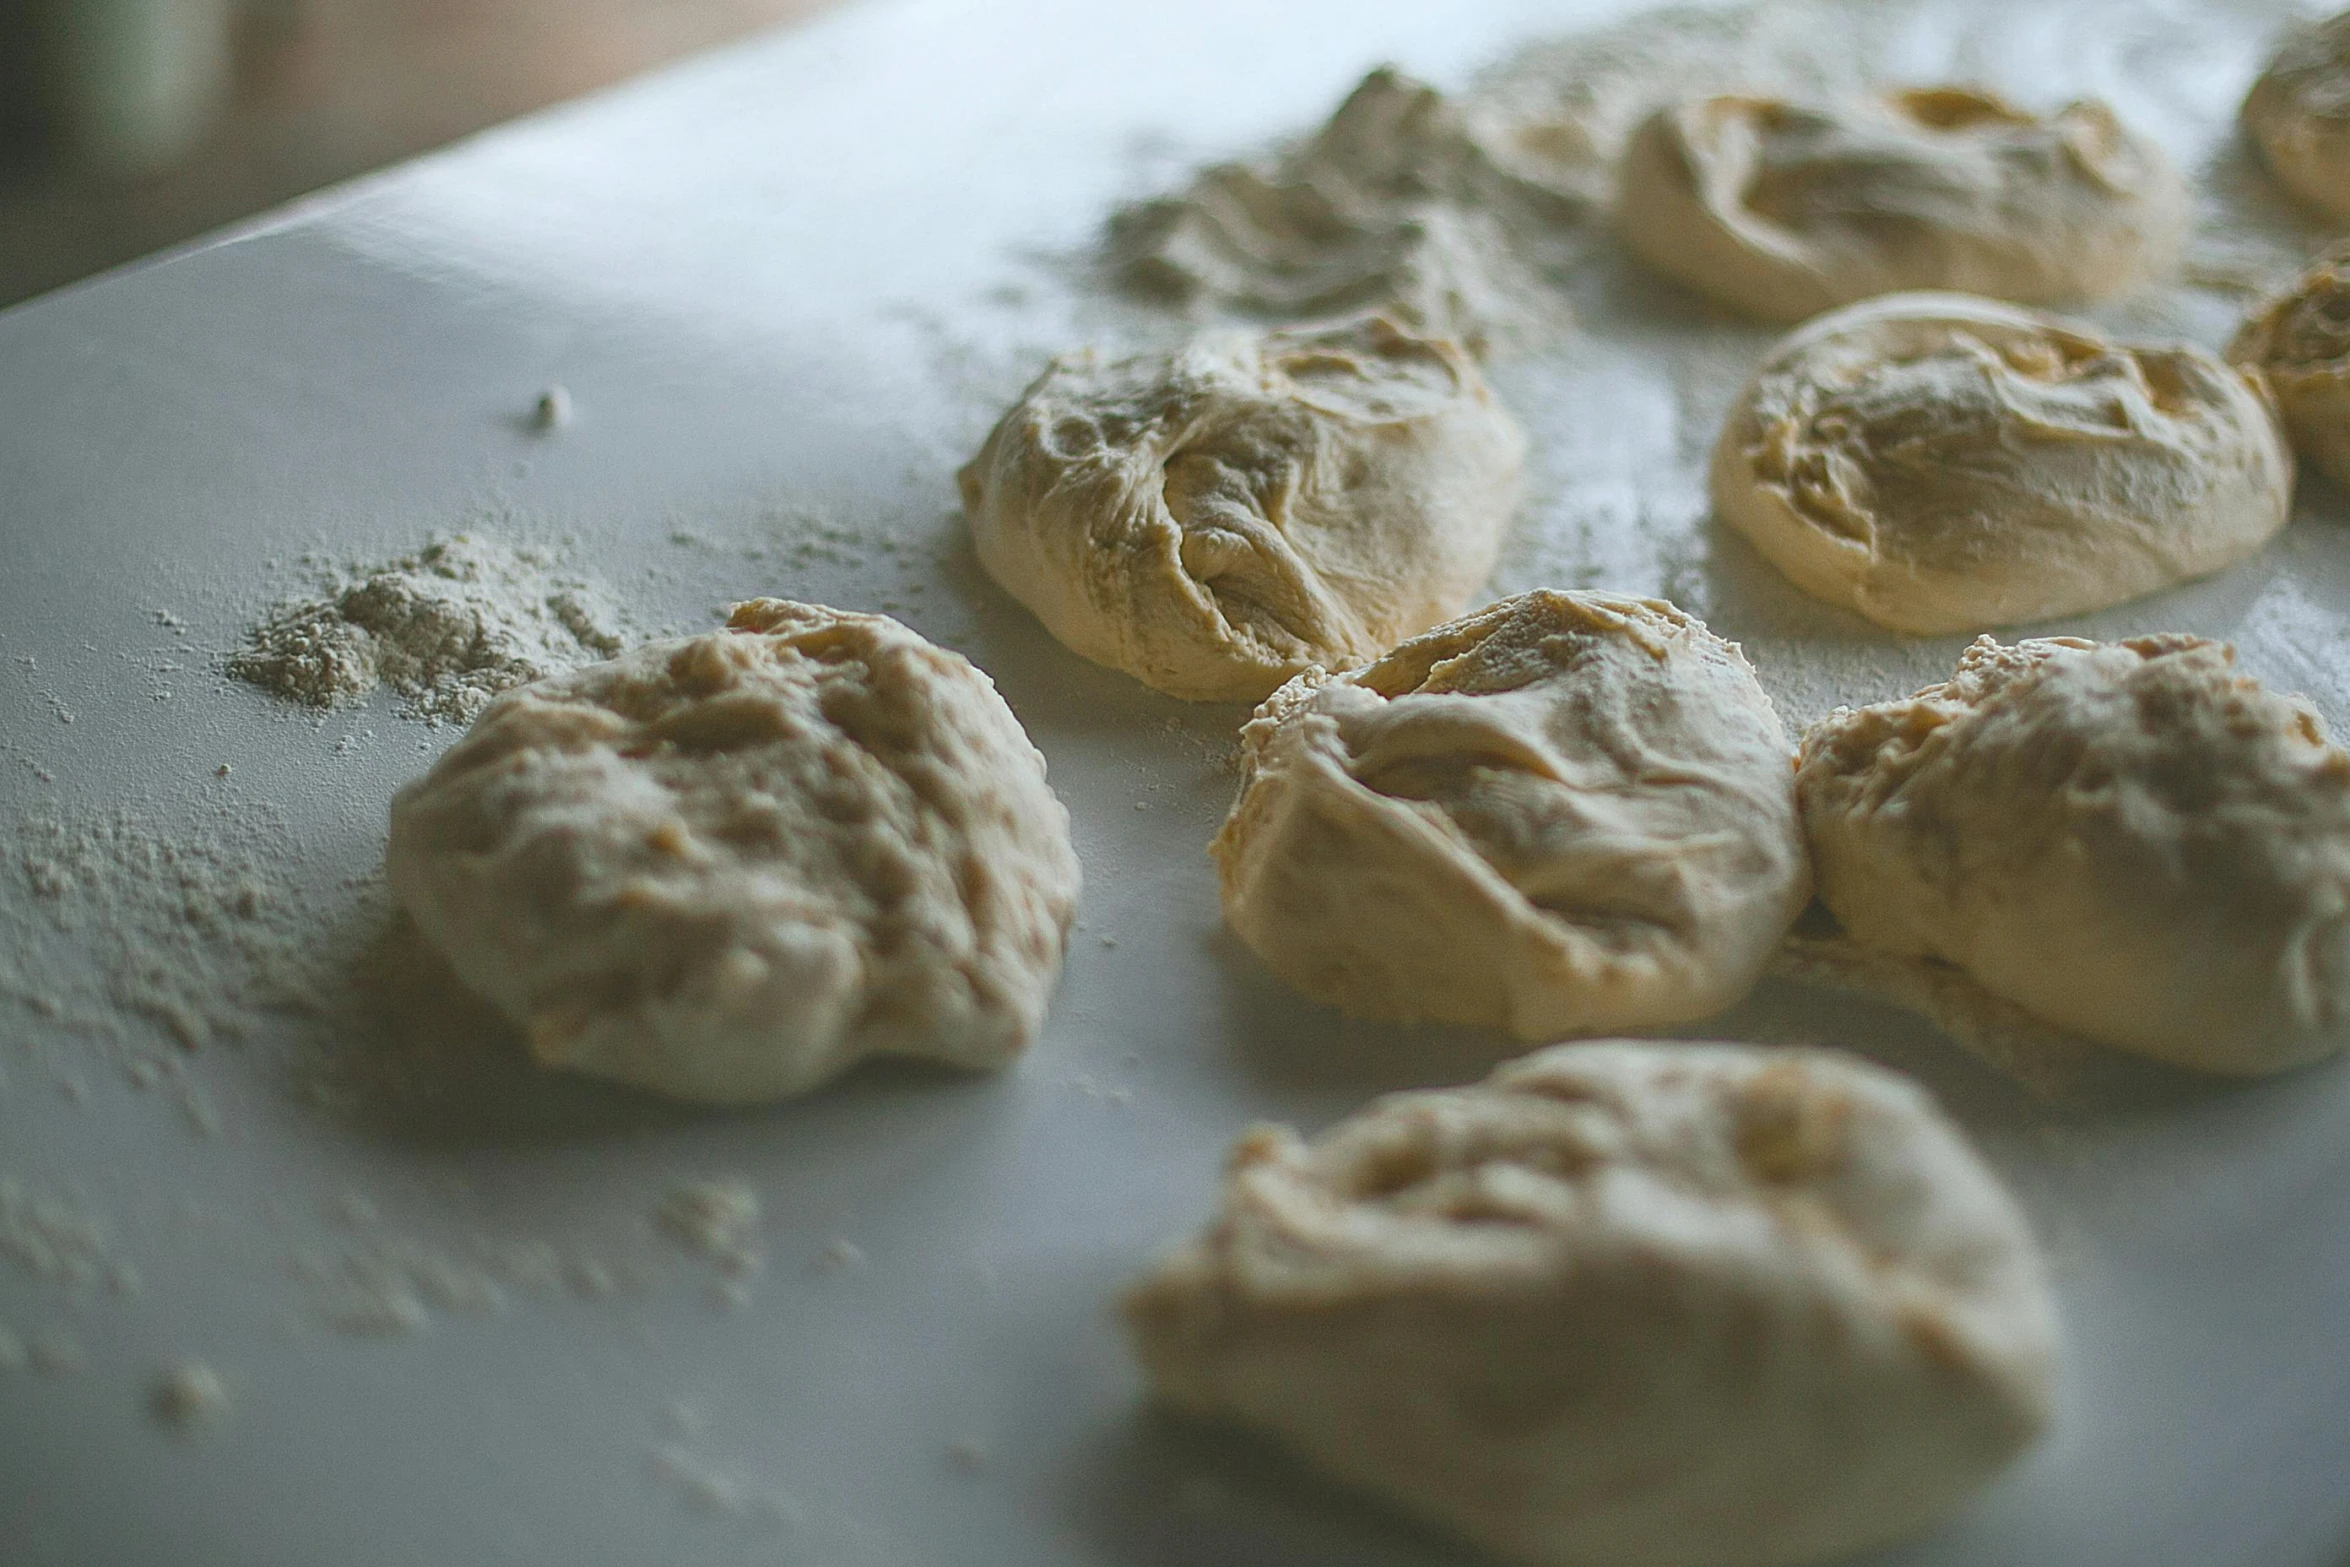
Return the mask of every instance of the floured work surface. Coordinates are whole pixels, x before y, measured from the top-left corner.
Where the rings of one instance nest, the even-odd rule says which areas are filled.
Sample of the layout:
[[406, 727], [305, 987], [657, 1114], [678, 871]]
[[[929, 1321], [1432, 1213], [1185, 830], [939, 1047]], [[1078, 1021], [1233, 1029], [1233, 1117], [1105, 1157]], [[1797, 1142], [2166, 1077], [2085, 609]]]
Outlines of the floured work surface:
[[[1313, 129], [1373, 63], [1390, 59], [1481, 116], [1552, 125], [1495, 200], [1552, 204], [1557, 248], [1479, 275], [1520, 295], [1490, 374], [1531, 435], [1528, 492], [1489, 592], [1574, 585], [1669, 596], [1742, 644], [1790, 725], [1941, 679], [1962, 639], [1898, 640], [1808, 601], [1706, 517], [1703, 467], [1721, 412], [1769, 337], [1644, 274], [1587, 218], [1596, 170], [1661, 73], [1675, 89], [1960, 76], [2041, 109], [2093, 92], [2165, 145], [2199, 193], [2186, 282], [2092, 313], [2112, 330], [2222, 344], [2255, 290], [2284, 280], [2321, 241], [2267, 184], [2230, 125], [2287, 6], [2108, 1], [1803, 7], [1562, 47], [1584, 89], [1559, 112], [1560, 53], [1479, 78], [1480, 66], [1605, 15], [1567, 4], [1206, 6], [1156, 12], [1026, 0], [977, 9], [917, 0], [868, 6], [478, 142], [241, 239], [0, 316], [0, 1164], [0, 1554], [13, 1563], [530, 1562], [1412, 1563], [1453, 1558], [1250, 1446], [1151, 1418], [1107, 1314], [1113, 1289], [1206, 1211], [1224, 1146], [1251, 1119], [1323, 1126], [1381, 1091], [1478, 1077], [1506, 1046], [1489, 1033], [1355, 1025], [1290, 993], [1221, 929], [1206, 844], [1231, 799], [1238, 707], [1172, 702], [1066, 652], [984, 577], [964, 540], [951, 475], [1052, 353], [1169, 343], [1184, 322], [1112, 288], [1096, 248], [1110, 215]], [[894, 614], [989, 671], [1048, 758], [1087, 872], [1079, 928], [1045, 1037], [1000, 1076], [875, 1067], [789, 1107], [710, 1115], [539, 1072], [388, 916], [376, 869], [388, 796], [454, 737], [399, 680], [347, 707], [291, 705], [227, 673], [252, 627], [459, 534], [511, 552], [483, 611], [634, 639], [706, 628], [723, 602], [769, 593]], [[1934, 1086], [2017, 1190], [2053, 1255], [2071, 1342], [2052, 1438], [1951, 1527], [1888, 1558], [1908, 1563], [2332, 1564], [2350, 1537], [2350, 1376], [2337, 1347], [2350, 1296], [2350, 1076], [2337, 1064], [2237, 1087], [2073, 1057], [2026, 1090], [1903, 1010], [1779, 978], [1695, 1034], [1858, 1047]], [[2234, 639], [2249, 670], [2350, 723], [2350, 506], [2307, 479], [2295, 522], [2250, 561], [2190, 587], [2053, 629], [2105, 636], [2175, 628]], [[1992, 1054], [2034, 1048], [2014, 1019], [1977, 1019]], [[1832, 946], [1810, 947], [1796, 974], [1853, 977]], [[583, 583], [611, 601], [583, 619], [549, 597]]]

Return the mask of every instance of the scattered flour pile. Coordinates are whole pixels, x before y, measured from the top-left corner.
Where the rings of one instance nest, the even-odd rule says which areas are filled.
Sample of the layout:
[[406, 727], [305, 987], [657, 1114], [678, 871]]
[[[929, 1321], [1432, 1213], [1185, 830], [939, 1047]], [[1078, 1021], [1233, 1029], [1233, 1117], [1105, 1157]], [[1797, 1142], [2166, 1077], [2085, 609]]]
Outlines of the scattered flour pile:
[[469, 722], [499, 691], [616, 654], [626, 642], [624, 618], [599, 589], [585, 580], [557, 575], [557, 560], [546, 551], [459, 535], [434, 541], [411, 556], [342, 573], [321, 598], [282, 607], [249, 634], [247, 645], [228, 660], [229, 673], [287, 699], [327, 710], [357, 703], [381, 683], [403, 696], [402, 715], [430, 722]]

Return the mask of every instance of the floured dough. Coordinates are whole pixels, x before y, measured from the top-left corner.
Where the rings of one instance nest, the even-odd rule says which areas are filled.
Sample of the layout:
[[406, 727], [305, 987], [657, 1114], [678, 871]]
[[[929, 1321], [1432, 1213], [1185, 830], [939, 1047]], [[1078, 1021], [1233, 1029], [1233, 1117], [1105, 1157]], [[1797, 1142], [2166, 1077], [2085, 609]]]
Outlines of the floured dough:
[[2229, 358], [2261, 375], [2300, 453], [2338, 484], [2350, 486], [2350, 245], [2331, 250], [2249, 320], [2230, 347]]
[[2333, 218], [2350, 218], [2350, 13], [2343, 13], [2295, 32], [2286, 39], [2247, 96], [2241, 112], [2244, 126], [2278, 181], [2295, 196]]
[[2293, 468], [2290, 454], [2259, 390], [2240, 373], [2196, 347], [2117, 345], [2083, 326], [1968, 295], [1917, 293], [1869, 300], [1811, 322], [1776, 345], [1732, 408], [1714, 454], [1710, 486], [1717, 513], [1804, 590], [1894, 630], [1923, 634], [1963, 631], [2104, 608], [2222, 568], [2254, 551], [2287, 521]]
[[1211, 302], [1284, 321], [1374, 310], [1428, 332], [1456, 337], [1479, 351], [1536, 339], [1567, 324], [1567, 307], [1541, 278], [1546, 235], [1563, 232], [1588, 203], [1562, 185], [1539, 146], [1490, 126], [1433, 88], [1384, 66], [1368, 74], [1318, 132], [1270, 165], [1220, 164], [1202, 171], [1186, 191], [1121, 210], [1108, 235], [1111, 265], [1130, 286], [1147, 296], [1180, 303]]
[[1525, 437], [1457, 345], [1368, 318], [1324, 329], [1208, 337], [1177, 353], [1111, 361], [1086, 353], [1056, 360], [1003, 418], [959, 479], [978, 554], [989, 573], [1073, 650], [1181, 698], [1255, 701], [1305, 667], [1356, 664], [1459, 611], [1489, 574], [1518, 492]]
[[1732, 1002], [1751, 985], [1810, 894], [1784, 730], [1739, 650], [1670, 604], [1595, 593], [1537, 591], [1504, 601], [1406, 643], [1370, 666], [1335, 676], [1316, 669], [1284, 686], [1244, 729], [1245, 783], [1213, 845], [1226, 920], [1273, 971], [1308, 995], [1366, 1017], [1482, 1023], [1531, 1041], [1702, 1017]]
[[1665, 275], [1761, 319], [1791, 321], [1870, 296], [1902, 290], [1949, 289], [2030, 303], [2088, 302], [2117, 293], [2172, 260], [2187, 223], [2185, 183], [2157, 147], [2126, 129], [2102, 103], [2082, 101], [2043, 118], [1967, 88], [1926, 86], [1834, 105], [1806, 105], [1770, 97], [1710, 96], [1659, 109], [1626, 145], [1617, 206], [1617, 225], [1635, 252]]
[[1014, 1057], [1038, 1030], [1059, 966], [1080, 883], [1065, 812], [1046, 784], [1044, 762], [982, 672], [888, 618], [763, 598], [737, 606], [726, 631], [658, 644], [504, 694], [430, 771], [394, 796], [386, 867], [393, 892], [465, 981], [522, 1026], [537, 1059], [695, 1101], [744, 1103], [803, 1092], [870, 1054], [901, 1054], [984, 1068]]
[[1964, 654], [1952, 679], [1906, 700], [1833, 713], [1803, 736], [1798, 788], [1822, 900], [1855, 942], [1900, 956], [1953, 965], [1985, 989], [2063, 1031], [2188, 1067], [2238, 1074], [2276, 1070], [2317, 1058], [2350, 1043], [2350, 756], [2328, 742], [2315, 711], [2236, 672], [2228, 646], [2183, 634], [2100, 644], [2062, 637], [2003, 646], [1983, 637]]
[[1159, 1394], [1182, 1411], [1239, 1421], [1273, 1435], [1327, 1473], [1463, 1535], [1500, 1559], [1552, 1567], [1775, 1567], [1836, 1557], [1916, 1531], [1963, 1499], [2028, 1443], [2049, 1417], [2057, 1342], [2055, 1313], [2029, 1232], [2011, 1199], [1921, 1089], [1889, 1072], [1831, 1052], [1615, 1041], [1545, 1049], [1468, 1088], [1389, 1096], [1307, 1145], [1285, 1127], [1255, 1127], [1233, 1150], [1217, 1217], [1134, 1285], [1123, 1304], [1133, 1340]]

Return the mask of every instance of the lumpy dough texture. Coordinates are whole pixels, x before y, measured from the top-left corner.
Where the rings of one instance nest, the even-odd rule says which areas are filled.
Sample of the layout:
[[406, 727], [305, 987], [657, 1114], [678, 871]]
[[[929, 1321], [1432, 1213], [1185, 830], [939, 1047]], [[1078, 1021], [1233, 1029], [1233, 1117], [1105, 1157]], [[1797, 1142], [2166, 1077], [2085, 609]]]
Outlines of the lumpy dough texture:
[[1212, 844], [1227, 921], [1275, 973], [1310, 996], [1367, 1017], [1487, 1024], [1532, 1041], [1696, 1018], [1727, 1005], [1750, 987], [1810, 893], [1791, 787], [1791, 743], [1740, 651], [1670, 604], [1601, 594], [1537, 591], [1502, 602], [1408, 642], [1368, 667], [1335, 676], [1316, 669], [1284, 686], [1243, 730], [1245, 777], [1238, 801]]
[[1056, 361], [1007, 413], [959, 479], [977, 551], [988, 572], [1073, 650], [1180, 698], [1255, 701], [1307, 666], [1351, 666], [1459, 611], [1489, 574], [1518, 491], [1525, 437], [1459, 346], [1370, 318], [1323, 330], [1212, 336], [1176, 354], [1107, 361], [1086, 353]]
[[2128, 130], [2099, 102], [2075, 103], [2044, 119], [1972, 90], [1931, 86], [1838, 105], [1805, 105], [1774, 98], [1720, 95], [1660, 109], [1635, 132], [1625, 150], [1616, 219], [1628, 243], [1656, 270], [1754, 317], [1791, 322], [1874, 294], [1944, 288], [2030, 303], [2086, 302], [2116, 294], [2172, 260], [2187, 222], [2184, 181], [2157, 148]]
[[1329, 1474], [1456, 1532], [1503, 1559], [1551, 1567], [1776, 1567], [1831, 1558], [1916, 1531], [1956, 1504], [2027, 1444], [2048, 1418], [2059, 1335], [2032, 1237], [2010, 1198], [1921, 1089], [1894, 1074], [1830, 1052], [1612, 1041], [1545, 1049], [1468, 1088], [1389, 1096], [1307, 1145], [1285, 1127], [1253, 1128], [1231, 1154], [1219, 1213], [1132, 1288], [1123, 1303], [1133, 1341], [1158, 1393], [1176, 1408], [1266, 1431]]
[[983, 1068], [1014, 1057], [1038, 1030], [1059, 966], [1080, 883], [1065, 812], [1046, 784], [1044, 762], [984, 674], [890, 619], [774, 600], [737, 605], [726, 631], [651, 646], [502, 695], [429, 773], [394, 796], [386, 861], [392, 890], [466, 982], [520, 1024], [537, 1059], [695, 1101], [744, 1103], [801, 1093], [869, 1055], [900, 1054]]
[[2350, 247], [2336, 247], [2245, 323], [2230, 350], [2230, 358], [2264, 378], [2298, 450], [2336, 483], [2350, 487]]
[[2343, 13], [2305, 28], [2288, 37], [2249, 93], [2241, 111], [2244, 125], [2275, 178], [2292, 194], [2332, 218], [2350, 217], [2350, 13]]
[[1821, 898], [1855, 943], [1956, 968], [1986, 990], [2061, 1030], [2184, 1066], [2229, 1074], [2277, 1070], [2338, 1050], [2350, 1037], [2350, 756], [2328, 742], [2315, 712], [2237, 672], [2227, 645], [2179, 634], [2103, 644], [2062, 637], [2004, 646], [1984, 637], [1964, 654], [1952, 679], [1908, 699], [1831, 714], [1803, 737], [1798, 786]]
[[1926, 634], [1966, 631], [2107, 607], [2222, 568], [2259, 548], [2288, 518], [2292, 457], [2260, 390], [2242, 374], [2196, 347], [2120, 345], [2052, 317], [1964, 295], [1919, 293], [1871, 300], [1808, 323], [1774, 348], [1731, 410], [1714, 455], [1710, 487], [1717, 512], [1802, 589], [1896, 631]]

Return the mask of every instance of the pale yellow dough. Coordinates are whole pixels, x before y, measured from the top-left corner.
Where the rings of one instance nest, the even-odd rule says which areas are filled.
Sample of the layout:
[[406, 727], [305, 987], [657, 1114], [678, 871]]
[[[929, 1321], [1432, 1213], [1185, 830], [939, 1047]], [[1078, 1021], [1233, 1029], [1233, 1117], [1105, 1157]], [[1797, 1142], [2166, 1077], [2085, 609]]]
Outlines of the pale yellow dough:
[[2119, 345], [2085, 326], [1968, 295], [1919, 293], [1876, 298], [1812, 321], [1776, 345], [1730, 410], [1714, 454], [1710, 488], [1717, 513], [1805, 591], [1896, 631], [1937, 635], [2097, 610], [2224, 568], [2256, 550], [2287, 521], [2293, 472], [2290, 450], [2258, 385], [2197, 347]]
[[2247, 96], [2241, 112], [2243, 124], [2277, 181], [2296, 197], [2332, 219], [2350, 218], [2350, 13], [2343, 13], [2299, 30], [2284, 41]]
[[2172, 262], [2187, 224], [2185, 183], [2157, 147], [2125, 128], [2102, 103], [2078, 102], [2042, 118], [1980, 92], [1948, 86], [1907, 89], [1869, 100], [1813, 105], [1765, 97], [1715, 96], [1661, 108], [1634, 132], [1622, 157], [1617, 226], [1643, 261], [1670, 277], [1760, 320], [1793, 321], [1867, 297], [1902, 290], [1957, 290], [2028, 303], [2086, 302], [2116, 294]]
[[1751, 985], [1808, 897], [1808, 872], [1792, 798], [1790, 741], [1740, 651], [1670, 604], [1592, 593], [1538, 591], [1504, 601], [1408, 642], [1370, 666], [1337, 675], [1314, 669], [1276, 692], [1243, 731], [1245, 778], [1238, 800], [1212, 845], [1227, 922], [1276, 974], [1308, 995], [1361, 1016], [1487, 1024], [1532, 1041], [1698, 1018], [1731, 1003]]
[[799, 1094], [872, 1054], [918, 1056], [976, 1069], [1008, 1061], [1036, 1034], [1058, 971], [1080, 881], [1065, 812], [1046, 784], [1044, 762], [984, 674], [891, 619], [775, 600], [737, 605], [726, 631], [653, 645], [505, 693], [430, 771], [394, 796], [386, 866], [393, 892], [462, 978], [521, 1026], [538, 1060], [694, 1101], [747, 1102]]
[[1232, 1152], [1216, 1217], [1130, 1288], [1123, 1308], [1135, 1347], [1159, 1395], [1179, 1410], [1256, 1427], [1332, 1476], [1464, 1537], [1500, 1560], [1551, 1567], [1784, 1567], [1842, 1556], [1922, 1529], [1999, 1471], [2048, 1421], [2059, 1345], [2056, 1316], [2033, 1240], [2013, 1201], [1924, 1092], [1896, 1074], [1832, 1052], [1612, 1041], [1545, 1049], [1468, 1088], [1389, 1096], [1307, 1145], [1285, 1126], [1255, 1127]]
[[1367, 318], [1330, 328], [1208, 337], [1175, 354], [1106, 361], [1088, 352], [1055, 361], [1004, 417], [958, 478], [978, 555], [988, 572], [1071, 649], [1179, 698], [1257, 701], [1304, 668], [1356, 664], [1459, 611], [1488, 576], [1517, 497], [1526, 439], [1459, 345]]
[[1853, 941], [1882, 952], [1951, 966], [1991, 993], [2059, 1030], [2184, 1066], [2239, 1075], [2282, 1069], [2334, 1052], [2350, 1041], [2350, 756], [2329, 742], [2314, 710], [2237, 672], [2227, 645], [2181, 634], [2100, 644], [2062, 637], [2002, 646], [1984, 637], [1964, 654], [1952, 679], [1905, 700], [1831, 714], [1803, 736], [1798, 788], [1821, 898]]
[[2299, 452], [2335, 483], [2350, 486], [2350, 245], [2330, 251], [2246, 322], [2229, 350], [2229, 358], [2263, 379]]

